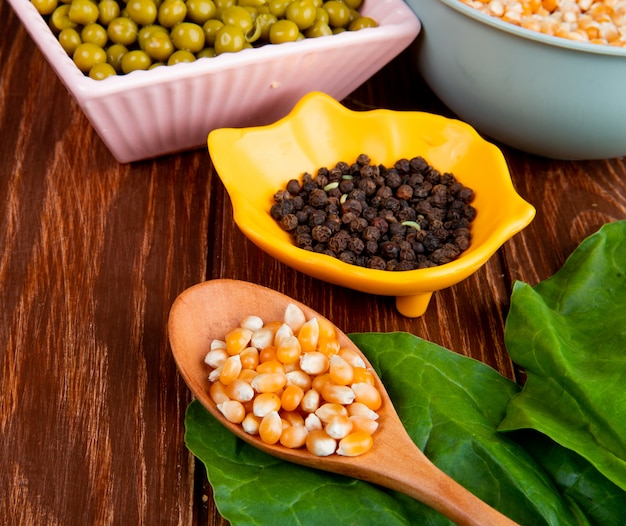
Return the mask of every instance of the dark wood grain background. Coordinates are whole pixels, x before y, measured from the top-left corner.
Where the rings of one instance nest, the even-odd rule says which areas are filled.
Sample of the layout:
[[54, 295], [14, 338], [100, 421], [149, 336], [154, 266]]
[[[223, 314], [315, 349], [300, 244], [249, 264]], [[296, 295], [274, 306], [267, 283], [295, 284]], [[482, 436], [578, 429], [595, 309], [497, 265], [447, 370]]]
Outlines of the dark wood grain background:
[[[205, 471], [184, 446], [184, 412], [192, 397], [177, 372], [167, 341], [166, 322], [173, 299], [187, 287], [209, 278], [234, 278], [252, 281], [291, 295], [334, 320], [346, 332], [404, 330], [486, 363], [512, 379], [516, 374], [504, 347], [503, 333], [512, 285], [516, 279], [535, 284], [553, 274], [582, 240], [605, 223], [626, 218], [626, 163], [623, 159], [589, 162], [554, 161], [503, 148], [518, 192], [538, 209], [534, 223], [504, 246], [480, 271], [460, 284], [435, 294], [425, 317], [407, 320], [396, 312], [393, 298], [377, 297], [330, 285], [298, 273], [260, 252], [234, 226], [229, 199], [204, 149], [126, 165], [116, 162], [41, 55], [6, 2], [1, 1], [0, 14], [0, 523], [12, 525], [224, 525], [213, 503]], [[447, 112], [416, 75], [409, 49], [343, 102], [356, 110], [379, 107]]]

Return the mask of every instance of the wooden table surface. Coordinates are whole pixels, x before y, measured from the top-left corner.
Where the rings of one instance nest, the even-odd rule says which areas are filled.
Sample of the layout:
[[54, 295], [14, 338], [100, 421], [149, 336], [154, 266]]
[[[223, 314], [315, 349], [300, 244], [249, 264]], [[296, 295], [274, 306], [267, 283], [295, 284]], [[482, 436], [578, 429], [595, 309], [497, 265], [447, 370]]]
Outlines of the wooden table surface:
[[[533, 285], [555, 273], [581, 241], [605, 223], [626, 218], [626, 160], [622, 159], [587, 162], [550, 161], [503, 147], [517, 191], [538, 209], [534, 223], [507, 243], [481, 270], [460, 284], [435, 294], [424, 317], [409, 320], [396, 313], [393, 298], [372, 296], [320, 282], [278, 263], [251, 244], [234, 225], [229, 200], [205, 149], [124, 165], [116, 162], [33, 43], [6, 2], [0, 2], [0, 410], [0, 523], [12, 525], [128, 525], [133, 524], [226, 525], [215, 508], [204, 469], [184, 446], [184, 412], [192, 397], [176, 370], [167, 339], [166, 323], [171, 302], [187, 287], [210, 278], [232, 278], [252, 281], [291, 295], [329, 317], [346, 332], [404, 330], [487, 363], [511, 379], [516, 376], [502, 339], [513, 281], [522, 280]], [[380, 107], [447, 112], [419, 79], [406, 51], [346, 99], [344, 104], [357, 109]]]

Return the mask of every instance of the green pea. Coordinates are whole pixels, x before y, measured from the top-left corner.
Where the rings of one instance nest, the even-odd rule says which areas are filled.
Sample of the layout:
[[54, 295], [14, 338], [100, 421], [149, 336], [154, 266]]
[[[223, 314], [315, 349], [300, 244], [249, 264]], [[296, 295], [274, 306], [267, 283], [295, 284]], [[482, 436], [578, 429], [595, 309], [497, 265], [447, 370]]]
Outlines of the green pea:
[[52, 13], [56, 9], [58, 5], [58, 0], [31, 0], [34, 6], [41, 15], [48, 15]]
[[294, 0], [288, 4], [285, 12], [285, 16], [287, 19], [292, 21], [298, 26], [299, 30], [303, 30], [312, 26], [316, 18], [316, 8], [314, 4], [311, 0]]
[[229, 7], [233, 6], [237, 4], [237, 0], [214, 0], [214, 2], [219, 13], [220, 13], [225, 9]]
[[154, 0], [128, 0], [126, 7], [127, 12], [129, 17], [139, 25], [151, 25], [157, 20], [157, 7]]
[[270, 28], [277, 20], [276, 16], [275, 16], [270, 13], [260, 13], [255, 20], [255, 25], [259, 27], [260, 31], [260, 38], [264, 41], [269, 41]]
[[147, 70], [153, 62], [145, 51], [139, 50], [131, 50], [122, 57], [121, 64], [121, 68], [124, 73], [127, 74], [133, 71], [142, 70]]
[[167, 62], [168, 66], [174, 65], [180, 63], [185, 63], [193, 62], [197, 59], [194, 54], [186, 50], [177, 50], [170, 56]]
[[346, 4], [339, 0], [329, 0], [323, 4], [323, 9], [327, 11], [329, 16], [329, 25], [334, 28], [343, 27], [347, 26], [350, 21], [350, 10]]
[[249, 11], [240, 6], [230, 6], [222, 11], [221, 18], [225, 25], [228, 25], [240, 27], [245, 34], [252, 29], [253, 25], [252, 17]]
[[73, 55], [73, 60], [77, 67], [84, 73], [88, 73], [91, 68], [96, 64], [106, 62], [106, 53], [103, 48], [91, 43], [81, 43], [76, 49]]
[[116, 0], [101, 0], [98, 5], [99, 13], [98, 22], [104, 26], [108, 26], [112, 20], [120, 16], [120, 7]]
[[350, 23], [349, 28], [350, 31], [354, 31], [366, 28], [373, 28], [378, 27], [377, 22], [373, 19], [369, 17], [359, 17]]
[[212, 47], [206, 47], [196, 54], [197, 59], [198, 58], [214, 58], [216, 55], [215, 49]]
[[57, 7], [53, 12], [50, 18], [50, 22], [51, 29], [55, 32], [59, 32], [64, 29], [69, 28], [75, 28], [78, 24], [70, 20], [68, 15], [70, 9], [70, 5], [64, 4]]
[[190, 22], [184, 22], [179, 24], [178, 24], [171, 30], [170, 37], [175, 48], [180, 49], [187, 50], [193, 53], [200, 51], [205, 46], [205, 35], [201, 26]]
[[217, 9], [213, 0], [186, 0], [187, 18], [192, 22], [202, 25], [207, 21], [215, 17], [217, 13]]
[[128, 52], [128, 48], [121, 44], [113, 44], [106, 49], [107, 61], [118, 73], [122, 73], [121, 64], [121, 60], [124, 55]]
[[154, 60], [161, 61], [166, 61], [175, 50], [170, 35], [164, 32], [156, 31], [145, 40], [143, 48], [146, 53]]
[[96, 22], [99, 16], [98, 6], [90, 0], [72, 0], [68, 14], [69, 19], [73, 22], [80, 25], [85, 25]]
[[169, 36], [169, 30], [162, 26], [156, 24], [154, 25], [144, 26], [139, 29], [138, 34], [137, 42], [139, 45], [140, 49], [145, 49], [145, 43], [147, 39], [156, 33], [163, 33]]
[[239, 52], [244, 48], [245, 42], [245, 38], [243, 30], [239, 27], [235, 26], [225, 25], [217, 32], [214, 46], [216, 54]]
[[81, 32], [81, 38], [83, 42], [90, 42], [95, 44], [103, 48], [107, 45], [108, 39], [107, 30], [101, 25], [97, 23], [92, 23], [85, 26], [84, 27]]
[[329, 24], [329, 16], [327, 11], [320, 7], [316, 7], [316, 15], [315, 22], [319, 22], [323, 23], [327, 25]]
[[212, 46], [214, 45], [217, 33], [224, 25], [223, 21], [216, 19], [211, 19], [203, 24], [203, 30], [205, 34], [205, 44], [208, 46]]
[[270, 0], [268, 4], [269, 9], [270, 13], [280, 19], [284, 18], [287, 6], [293, 0]]
[[110, 40], [114, 43], [122, 44], [128, 46], [136, 42], [138, 34], [138, 29], [136, 23], [128, 17], [119, 17], [110, 22], [107, 29], [107, 33]]
[[183, 22], [187, 13], [187, 8], [183, 0], [166, 0], [159, 6], [158, 13], [158, 23], [165, 27], [172, 28], [177, 24]]
[[99, 63], [93, 66], [89, 71], [89, 77], [95, 80], [103, 80], [108, 77], [117, 75], [116, 71], [110, 64], [106, 63]]
[[58, 40], [65, 51], [69, 56], [72, 56], [77, 47], [83, 42], [77, 30], [73, 28], [66, 28], [61, 31], [58, 36]]
[[316, 21], [313, 25], [306, 30], [304, 34], [306, 38], [315, 38], [323, 36], [328, 36], [333, 34], [332, 30], [328, 24], [324, 22]]
[[269, 39], [271, 44], [279, 44], [289, 42], [294, 42], [298, 40], [300, 32], [298, 27], [295, 22], [286, 19], [282, 19], [273, 24], [270, 28]]

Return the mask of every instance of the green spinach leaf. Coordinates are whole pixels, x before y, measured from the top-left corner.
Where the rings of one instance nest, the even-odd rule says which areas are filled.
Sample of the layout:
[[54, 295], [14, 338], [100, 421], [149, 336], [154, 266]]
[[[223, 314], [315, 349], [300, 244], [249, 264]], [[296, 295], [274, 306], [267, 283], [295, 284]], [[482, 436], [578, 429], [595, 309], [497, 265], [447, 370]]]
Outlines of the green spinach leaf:
[[[376, 333], [350, 335], [381, 376], [411, 437], [439, 467], [476, 494], [521, 524], [588, 524], [576, 503], [564, 499], [552, 480], [525, 450], [513, 440], [496, 432], [511, 396], [519, 391], [518, 386], [484, 364], [457, 354], [407, 333], [376, 334]], [[219, 511], [235, 525], [271, 524], [275, 526], [304, 524], [314, 526], [333, 521], [338, 523], [382, 526], [419, 524], [429, 525], [450, 524], [447, 519], [416, 501], [398, 493], [363, 482], [286, 463], [265, 455], [237, 439], [216, 422], [196, 401], [188, 408], [186, 439], [189, 449], [204, 462]]]
[[533, 287], [519, 282], [515, 284], [505, 334], [507, 348], [514, 362], [526, 370], [527, 380], [522, 391], [513, 397], [508, 407], [506, 417], [499, 427], [501, 431], [529, 428], [537, 430], [586, 459], [601, 473], [622, 489], [626, 491], [626, 222], [622, 221], [605, 225], [582, 243], [555, 275]]

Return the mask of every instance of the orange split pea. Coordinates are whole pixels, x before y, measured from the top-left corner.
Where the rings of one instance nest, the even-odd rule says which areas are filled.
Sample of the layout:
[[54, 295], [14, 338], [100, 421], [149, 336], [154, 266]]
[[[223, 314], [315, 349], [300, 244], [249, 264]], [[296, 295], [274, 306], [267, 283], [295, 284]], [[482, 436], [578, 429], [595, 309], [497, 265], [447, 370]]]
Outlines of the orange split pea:
[[488, 15], [527, 29], [549, 35], [571, 40], [618, 47], [626, 47], [626, 0], [459, 0], [463, 3]]
[[382, 401], [371, 372], [360, 355], [351, 349], [340, 347], [334, 326], [327, 320], [319, 318], [306, 319], [302, 310], [293, 303], [286, 308], [283, 319], [266, 322], [256, 315], [248, 316], [226, 334], [223, 340], [214, 340], [204, 362], [209, 368], [209, 395], [220, 411], [229, 421], [241, 425], [246, 433], [257, 436], [266, 444], [278, 444], [288, 448], [305, 448], [314, 455], [324, 456], [332, 454], [355, 456], [369, 451], [373, 445], [373, 436], [379, 427], [377, 410], [381, 407]]

